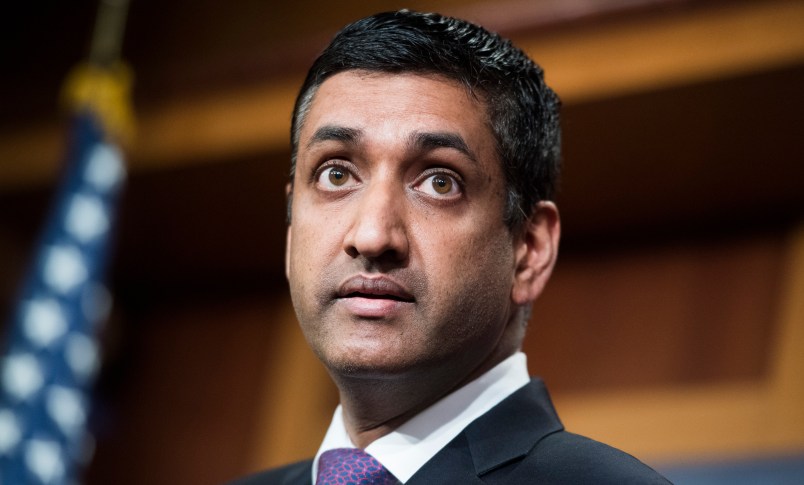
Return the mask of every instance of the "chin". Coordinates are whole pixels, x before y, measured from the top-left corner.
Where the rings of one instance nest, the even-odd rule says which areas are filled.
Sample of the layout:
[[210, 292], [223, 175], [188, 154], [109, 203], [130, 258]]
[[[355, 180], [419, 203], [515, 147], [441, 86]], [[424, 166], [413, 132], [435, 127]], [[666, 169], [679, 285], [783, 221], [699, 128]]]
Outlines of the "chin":
[[349, 353], [324, 360], [326, 366], [330, 372], [338, 376], [351, 378], [384, 379], [403, 376], [415, 370], [415, 365], [390, 352], [382, 351], [373, 355]]

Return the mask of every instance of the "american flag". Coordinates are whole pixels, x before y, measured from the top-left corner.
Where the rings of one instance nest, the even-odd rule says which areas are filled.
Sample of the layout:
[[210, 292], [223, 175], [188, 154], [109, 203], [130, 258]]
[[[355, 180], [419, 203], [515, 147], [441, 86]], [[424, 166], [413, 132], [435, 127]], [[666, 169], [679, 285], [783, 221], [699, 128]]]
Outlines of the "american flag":
[[77, 114], [72, 131], [64, 176], [31, 266], [5, 339], [0, 368], [0, 485], [35, 484], [76, 484], [81, 468], [91, 456], [93, 445], [86, 428], [89, 412], [89, 391], [99, 364], [99, 351], [96, 338], [99, 324], [104, 320], [110, 305], [110, 298], [102, 283], [104, 265], [112, 231], [115, 203], [125, 177], [125, 169], [120, 150], [111, 142], [94, 113], [88, 110]]

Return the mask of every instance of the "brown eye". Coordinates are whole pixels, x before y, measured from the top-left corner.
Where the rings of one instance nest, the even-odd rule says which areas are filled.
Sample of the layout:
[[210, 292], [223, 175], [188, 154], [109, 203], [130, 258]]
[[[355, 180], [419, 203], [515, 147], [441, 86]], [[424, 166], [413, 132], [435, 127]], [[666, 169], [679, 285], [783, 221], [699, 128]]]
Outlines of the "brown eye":
[[328, 178], [330, 183], [335, 186], [341, 186], [346, 183], [348, 179], [348, 175], [342, 170], [336, 167], [331, 167], [328, 172]]
[[316, 183], [318, 188], [325, 191], [336, 191], [349, 189], [357, 185], [359, 181], [350, 168], [337, 165], [331, 165], [320, 170], [316, 176]]
[[451, 199], [459, 197], [462, 193], [462, 188], [461, 183], [456, 175], [452, 175], [446, 172], [439, 172], [426, 175], [414, 186], [415, 190], [419, 191], [431, 197], [442, 199]]
[[442, 175], [437, 175], [432, 178], [432, 186], [435, 191], [440, 194], [448, 194], [452, 189], [453, 182], [450, 178]]

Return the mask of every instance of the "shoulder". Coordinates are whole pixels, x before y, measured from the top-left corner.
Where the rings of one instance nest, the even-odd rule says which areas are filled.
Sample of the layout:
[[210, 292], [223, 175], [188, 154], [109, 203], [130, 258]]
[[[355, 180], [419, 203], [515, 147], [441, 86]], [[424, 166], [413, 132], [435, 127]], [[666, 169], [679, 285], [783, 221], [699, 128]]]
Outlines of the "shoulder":
[[[548, 483], [552, 485], [601, 484], [666, 484], [670, 483], [656, 472], [629, 454], [588, 438], [565, 431], [555, 411], [546, 388], [541, 380], [533, 379], [530, 384], [517, 391], [468, 426], [463, 433], [420, 471], [428, 473], [446, 470], [459, 473], [461, 467], [470, 468], [487, 484], [511, 485], [516, 484]], [[460, 483], [471, 483], [465, 480]]]
[[670, 482], [646, 465], [631, 455], [612, 447], [585, 437], [564, 431], [560, 431], [549, 435], [540, 440], [522, 464], [525, 470], [535, 473], [547, 483], [566, 484], [586, 483], [605, 484], [669, 484]]
[[299, 462], [244, 477], [228, 483], [227, 485], [269, 485], [298, 484], [311, 483], [311, 473], [312, 459]]

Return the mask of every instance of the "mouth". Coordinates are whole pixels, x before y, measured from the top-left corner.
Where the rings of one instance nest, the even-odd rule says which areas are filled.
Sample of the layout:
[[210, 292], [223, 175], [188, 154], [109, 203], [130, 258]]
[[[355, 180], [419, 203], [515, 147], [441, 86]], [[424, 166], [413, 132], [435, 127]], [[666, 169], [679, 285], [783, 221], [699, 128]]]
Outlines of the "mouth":
[[368, 277], [360, 275], [356, 275], [343, 282], [339, 288], [337, 294], [337, 298], [352, 298], [383, 299], [393, 300], [403, 302], [412, 302], [416, 300], [411, 293], [401, 284], [386, 276]]
[[361, 298], [381, 300], [391, 300], [403, 302], [413, 302], [412, 298], [405, 298], [394, 295], [388, 294], [377, 294], [357, 292], [353, 292], [341, 297], [342, 298]]

